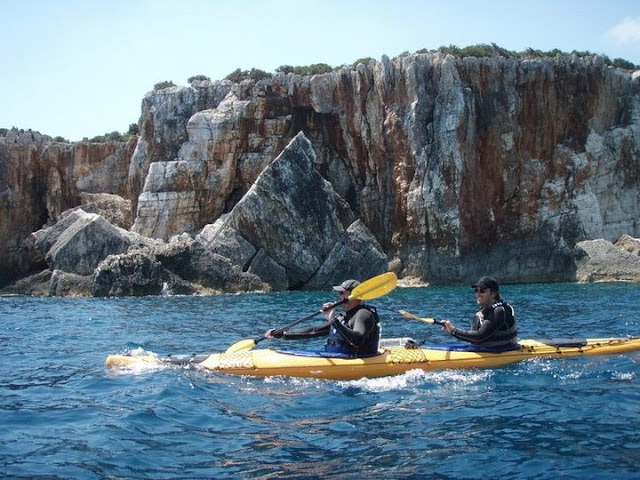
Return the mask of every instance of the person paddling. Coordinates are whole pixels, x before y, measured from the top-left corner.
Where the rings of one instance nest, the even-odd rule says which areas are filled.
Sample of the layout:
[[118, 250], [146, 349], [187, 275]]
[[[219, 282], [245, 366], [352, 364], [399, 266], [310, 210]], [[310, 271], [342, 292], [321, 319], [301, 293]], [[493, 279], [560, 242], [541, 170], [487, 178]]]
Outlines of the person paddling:
[[470, 330], [463, 330], [456, 328], [452, 322], [448, 320], [439, 321], [443, 328], [452, 334], [455, 338], [484, 347], [499, 347], [517, 344], [518, 327], [513, 307], [501, 299], [499, 292], [499, 285], [493, 277], [483, 276], [473, 287], [477, 302], [481, 309], [473, 318]]
[[[324, 303], [323, 308], [323, 314], [328, 322], [320, 326], [299, 330], [294, 332], [271, 329], [265, 333], [265, 338], [279, 338], [290, 340], [328, 336], [325, 351], [331, 353], [358, 355], [367, 355], [377, 353], [380, 339], [380, 324], [377, 312], [374, 307], [363, 304], [361, 300], [355, 298], [340, 304], [345, 313], [337, 313], [335, 308], [330, 308], [334, 303]], [[338, 303], [348, 299], [352, 290], [361, 284], [358, 280], [349, 279], [332, 288], [338, 293]]]

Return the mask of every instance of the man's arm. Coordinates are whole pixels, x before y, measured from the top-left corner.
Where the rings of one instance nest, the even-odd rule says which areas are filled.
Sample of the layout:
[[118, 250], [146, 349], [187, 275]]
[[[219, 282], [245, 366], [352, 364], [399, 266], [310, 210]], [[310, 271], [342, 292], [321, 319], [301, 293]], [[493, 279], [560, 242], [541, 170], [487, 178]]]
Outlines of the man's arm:
[[277, 336], [274, 338], [281, 338], [287, 340], [293, 340], [311, 338], [319, 337], [324, 336], [328, 336], [330, 327], [328, 323], [321, 324], [322, 325], [299, 330], [295, 331], [288, 331], [282, 332], [281, 336]]
[[493, 320], [485, 319], [478, 330], [463, 330], [456, 328], [451, 332], [453, 336], [460, 340], [475, 344], [480, 344], [490, 339], [494, 334], [506, 320], [505, 312], [503, 307], [497, 307], [493, 313]]

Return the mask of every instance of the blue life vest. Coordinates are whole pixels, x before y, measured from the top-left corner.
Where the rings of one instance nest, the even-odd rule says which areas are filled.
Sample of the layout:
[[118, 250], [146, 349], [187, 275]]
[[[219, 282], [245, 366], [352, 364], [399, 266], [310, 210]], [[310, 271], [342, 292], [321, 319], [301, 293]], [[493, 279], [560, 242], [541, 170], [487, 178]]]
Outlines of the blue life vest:
[[[325, 351], [331, 353], [360, 354], [368, 354], [377, 353], [380, 339], [380, 331], [379, 318], [375, 308], [367, 305], [360, 305], [352, 310], [338, 316], [330, 327], [329, 335], [325, 347]], [[373, 314], [375, 323], [374, 327], [369, 334], [360, 345], [356, 345], [344, 337], [334, 326], [335, 322], [340, 322], [347, 328], [352, 329], [353, 325], [352, 320], [360, 309], [365, 309]]]

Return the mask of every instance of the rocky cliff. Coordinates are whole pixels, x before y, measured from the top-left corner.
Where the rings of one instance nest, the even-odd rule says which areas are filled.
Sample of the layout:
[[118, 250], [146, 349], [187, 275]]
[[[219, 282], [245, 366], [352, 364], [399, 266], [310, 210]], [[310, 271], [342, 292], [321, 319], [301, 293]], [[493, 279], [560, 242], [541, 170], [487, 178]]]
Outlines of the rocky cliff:
[[[139, 137], [126, 144], [57, 144], [42, 136], [10, 133], [0, 141], [0, 194], [5, 202], [0, 211], [2, 241], [11, 248], [0, 260], [4, 283], [30, 271], [51, 267], [46, 253], [30, 248], [29, 234], [43, 225], [56, 223], [64, 210], [84, 203], [83, 209], [121, 219], [117, 227], [170, 246], [170, 237], [184, 233], [208, 255], [225, 250], [225, 239], [251, 245], [249, 257], [223, 257], [242, 274], [256, 275], [246, 285], [279, 288], [323, 287], [330, 279], [313, 277], [324, 267], [346, 263], [334, 253], [343, 232], [355, 225], [372, 252], [382, 251], [399, 275], [436, 283], [465, 281], [486, 272], [509, 282], [576, 280], [583, 251], [575, 246], [581, 241], [597, 239], [613, 242], [623, 235], [640, 237], [640, 74], [606, 66], [601, 58], [564, 56], [526, 61], [502, 58], [461, 58], [440, 54], [413, 54], [310, 77], [278, 74], [269, 79], [239, 83], [196, 81], [187, 87], [173, 87], [148, 94], [143, 100]], [[255, 182], [301, 131], [303, 135], [285, 156], [289, 172], [302, 157], [326, 183], [312, 181], [302, 197], [284, 195], [297, 181], [295, 174], [260, 190]], [[317, 258], [302, 268], [283, 257], [283, 248], [268, 249], [278, 236], [266, 236], [260, 221], [273, 225], [294, 224], [282, 237], [298, 246], [289, 253], [299, 259]], [[218, 236], [216, 246], [198, 239], [230, 213], [233, 236]], [[327, 216], [343, 218], [331, 228], [304, 218], [322, 204]], [[276, 205], [306, 203], [305, 211], [266, 209], [270, 197]], [[111, 194], [112, 209], [106, 209], [86, 194]], [[186, 277], [153, 256], [166, 272], [157, 278]], [[261, 215], [251, 214], [249, 195], [258, 195]], [[271, 266], [265, 270], [251, 268], [258, 257]], [[305, 241], [292, 235], [298, 225], [304, 228]], [[225, 284], [208, 280], [207, 289]], [[328, 243], [318, 251], [320, 237]], [[351, 271], [340, 266], [340, 275]], [[126, 223], [128, 204], [131, 224]]]

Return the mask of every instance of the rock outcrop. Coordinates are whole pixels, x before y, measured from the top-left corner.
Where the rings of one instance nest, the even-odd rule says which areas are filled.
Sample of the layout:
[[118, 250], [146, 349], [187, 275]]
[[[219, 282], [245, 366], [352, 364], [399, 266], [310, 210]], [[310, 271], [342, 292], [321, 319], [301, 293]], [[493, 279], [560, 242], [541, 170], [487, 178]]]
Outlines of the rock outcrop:
[[300, 133], [261, 174], [247, 193], [230, 212], [214, 224], [207, 225], [195, 238], [183, 235], [164, 245], [148, 250], [146, 255], [139, 251], [107, 259], [96, 272], [97, 294], [131, 294], [138, 289], [146, 293], [159, 293], [163, 287], [175, 292], [193, 292], [244, 290], [278, 290], [325, 287], [338, 281], [344, 273], [367, 278], [387, 270], [387, 257], [371, 233], [349, 213], [346, 204], [314, 168], [315, 155], [308, 140]]
[[132, 221], [130, 194], [128, 186], [129, 166], [137, 141], [135, 137], [128, 142], [87, 143], [83, 142], [72, 144], [55, 142], [49, 137], [36, 132], [20, 132], [14, 129], [0, 136], [0, 243], [3, 247], [0, 251], [0, 287], [39, 268], [40, 264], [35, 264], [28, 246], [31, 233], [58, 221], [64, 211], [85, 204], [85, 210], [103, 214], [115, 224], [128, 229]]
[[[575, 245], [598, 238], [611, 243], [624, 235], [640, 236], [640, 73], [609, 67], [598, 57], [562, 56], [524, 61], [510, 58], [457, 58], [441, 54], [414, 54], [313, 76], [275, 74], [271, 79], [238, 83], [199, 81], [150, 93], [143, 99], [139, 136], [126, 143], [61, 145], [40, 134], [9, 131], [0, 141], [0, 238], [8, 248], [0, 257], [0, 285], [45, 268], [66, 273], [34, 250], [30, 233], [60, 220], [64, 211], [75, 207], [104, 216], [112, 225], [163, 243], [141, 250], [131, 246], [118, 255], [121, 267], [135, 273], [139, 285], [149, 281], [149, 293], [171, 282], [184, 290], [250, 288], [325, 288], [331, 272], [359, 274], [354, 264], [375, 263], [385, 256], [399, 276], [434, 283], [456, 283], [490, 272], [505, 282], [580, 280], [585, 254]], [[116, 283], [116, 262], [110, 259], [111, 271], [104, 266], [99, 292], [136, 292]], [[322, 194], [281, 197], [283, 185], [294, 189], [298, 176]], [[299, 167], [288, 177], [276, 177], [280, 163]], [[196, 265], [202, 261], [219, 265], [211, 278]], [[179, 269], [173, 258], [182, 258], [191, 267]], [[288, 247], [296, 262], [285, 259], [284, 240]], [[296, 208], [304, 203], [308, 217]]]
[[[246, 266], [248, 270], [260, 271], [263, 280], [282, 289], [325, 288], [337, 282], [344, 275], [366, 278], [386, 271], [388, 261], [386, 255], [374, 237], [361, 222], [357, 221], [347, 205], [324, 178], [314, 169], [315, 155], [310, 142], [300, 133], [274, 162], [261, 173], [250, 189], [218, 226], [218, 230], [209, 236], [211, 249], [218, 254], [229, 250], [229, 244], [241, 246], [228, 256], [237, 264]], [[280, 283], [286, 277], [286, 284]]]
[[185, 233], [167, 242], [149, 238], [113, 225], [102, 216], [79, 207], [63, 213], [58, 223], [32, 234], [33, 257], [46, 262], [50, 275], [35, 274], [30, 283], [22, 282], [17, 285], [23, 292], [106, 296], [159, 294], [166, 292], [185, 294], [256, 290], [281, 290], [305, 288], [326, 288], [344, 277], [368, 278], [386, 271], [388, 259], [373, 235], [353, 214], [328, 182], [314, 169], [315, 155], [310, 142], [300, 133], [257, 178], [252, 187], [230, 212], [214, 224], [207, 226], [194, 238]]
[[640, 240], [625, 235], [614, 244], [602, 239], [592, 240], [580, 242], [576, 247], [576, 262], [577, 266], [576, 279], [582, 282], [609, 281], [627, 281], [640, 282]]

